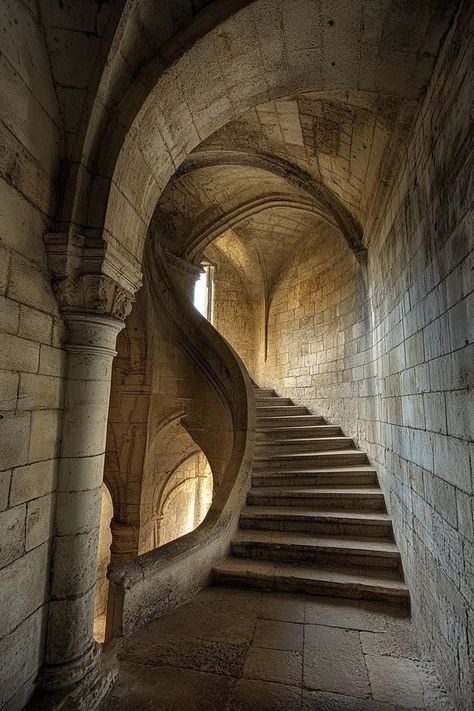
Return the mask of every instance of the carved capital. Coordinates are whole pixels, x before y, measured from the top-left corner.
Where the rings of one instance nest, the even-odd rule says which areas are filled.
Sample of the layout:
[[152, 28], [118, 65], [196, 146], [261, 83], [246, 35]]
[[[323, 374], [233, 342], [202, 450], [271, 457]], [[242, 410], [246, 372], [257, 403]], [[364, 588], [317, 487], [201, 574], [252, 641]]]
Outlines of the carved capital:
[[123, 321], [130, 314], [135, 297], [110, 277], [102, 274], [84, 274], [75, 278], [69, 277], [53, 282], [53, 288], [60, 306], [64, 310], [76, 310], [112, 316]]

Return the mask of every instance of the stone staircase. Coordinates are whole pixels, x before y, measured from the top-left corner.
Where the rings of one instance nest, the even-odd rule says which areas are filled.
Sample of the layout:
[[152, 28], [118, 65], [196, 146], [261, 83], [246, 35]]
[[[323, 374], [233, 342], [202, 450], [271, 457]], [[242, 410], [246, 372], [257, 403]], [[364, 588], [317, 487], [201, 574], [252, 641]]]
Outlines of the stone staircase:
[[393, 538], [392, 526], [375, 470], [370, 464], [365, 453], [355, 448], [352, 438], [345, 437], [338, 426], [327, 424], [322, 417], [310, 414], [306, 408], [294, 405], [290, 399], [278, 397], [273, 390], [256, 388], [257, 414], [257, 443], [252, 476], [252, 485], [240, 518], [240, 528], [231, 544], [233, 555], [214, 568], [214, 582], [264, 589], [301, 592], [344, 597], [386, 600], [408, 604], [409, 594], [404, 580], [400, 555]]

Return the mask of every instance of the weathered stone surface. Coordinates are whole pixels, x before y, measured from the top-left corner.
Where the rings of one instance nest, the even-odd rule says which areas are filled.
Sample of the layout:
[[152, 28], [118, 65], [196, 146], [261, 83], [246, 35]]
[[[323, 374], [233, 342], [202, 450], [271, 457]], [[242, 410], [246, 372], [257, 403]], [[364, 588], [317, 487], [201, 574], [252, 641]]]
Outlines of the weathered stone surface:
[[255, 629], [252, 642], [254, 646], [269, 649], [285, 650], [299, 652], [303, 651], [303, 624], [292, 623], [269, 620], [258, 620]]
[[53, 529], [55, 498], [55, 494], [50, 494], [43, 497], [28, 502], [27, 506], [26, 529], [26, 550], [30, 550], [49, 540], [52, 537]]
[[14, 505], [44, 496], [54, 490], [57, 461], [53, 460], [44, 461], [17, 468], [13, 470], [10, 494], [10, 505]]
[[273, 649], [263, 649], [256, 646], [252, 646], [249, 651], [246, 659], [243, 674], [246, 678], [277, 682], [289, 685], [300, 685], [302, 672], [302, 654], [296, 652]]
[[23, 505], [14, 507], [0, 513], [0, 527], [3, 532], [2, 538], [0, 542], [0, 568], [4, 567], [8, 564], [22, 555], [25, 549], [25, 525], [26, 507]]
[[370, 687], [361, 644], [358, 632], [345, 629], [339, 629], [314, 625], [305, 627], [305, 636], [304, 684], [308, 688], [332, 692], [338, 692], [350, 696], [365, 698], [370, 697]]
[[28, 443], [30, 431], [30, 413], [16, 413], [11, 411], [3, 414], [0, 419], [0, 453], [3, 469], [14, 467], [25, 464], [28, 460]]

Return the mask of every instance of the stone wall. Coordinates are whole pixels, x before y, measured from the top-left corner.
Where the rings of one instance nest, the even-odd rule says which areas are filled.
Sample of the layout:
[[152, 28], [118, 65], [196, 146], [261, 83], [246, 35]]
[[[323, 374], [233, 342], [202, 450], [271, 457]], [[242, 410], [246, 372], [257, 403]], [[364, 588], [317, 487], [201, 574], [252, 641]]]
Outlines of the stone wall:
[[43, 234], [48, 231], [56, 197], [54, 180], [58, 163], [60, 121], [47, 55], [35, 3], [18, 0], [4, 0], [0, 13], [2, 44], [0, 59], [0, 306], [0, 539], [0, 607], [2, 618], [0, 629], [0, 708], [19, 709], [28, 697], [42, 657], [49, 575], [48, 571], [61, 408], [61, 379], [63, 374], [62, 327], [46, 267]]
[[257, 369], [257, 381], [260, 386], [274, 387], [282, 396], [288, 396], [342, 426], [349, 435], [356, 436], [358, 416], [359, 386], [366, 376], [363, 365], [367, 358], [368, 341], [367, 334], [367, 308], [364, 281], [360, 264], [342, 237], [333, 229], [327, 228], [323, 233], [319, 232], [309, 241], [305, 249], [297, 253], [289, 267], [282, 273], [273, 292], [268, 325], [268, 350], [266, 363], [259, 357]]
[[469, 108], [472, 104], [472, 5], [451, 30], [414, 126], [411, 142], [383, 211], [370, 217], [366, 232], [368, 267], [361, 266], [340, 241], [326, 234], [327, 243], [315, 243], [306, 257], [296, 259], [275, 288], [270, 318], [268, 363], [259, 367], [258, 383], [271, 386], [340, 424], [366, 449], [378, 470], [394, 525], [412, 598], [413, 613], [427, 652], [434, 658], [459, 709], [473, 709], [474, 622], [472, 434], [473, 388], [472, 207], [473, 142]]
[[360, 411], [361, 431], [366, 432], [372, 461], [376, 462], [389, 503], [411, 593], [414, 614], [429, 652], [436, 661], [458, 709], [474, 708], [474, 611], [472, 475], [473, 393], [473, 240], [472, 207], [473, 145], [469, 106], [472, 107], [473, 27], [473, 6], [468, 3], [444, 47], [415, 125], [412, 140], [381, 222], [373, 225], [369, 237], [369, 277], [371, 310], [373, 314], [373, 377], [367, 384], [374, 397]]
[[263, 317], [261, 311], [261, 305], [253, 299], [247, 290], [245, 280], [234, 265], [217, 249], [211, 247], [206, 251], [206, 255], [215, 267], [214, 274], [214, 292], [213, 325], [221, 333], [240, 356], [252, 377], [255, 373], [258, 356], [262, 346], [262, 327]]

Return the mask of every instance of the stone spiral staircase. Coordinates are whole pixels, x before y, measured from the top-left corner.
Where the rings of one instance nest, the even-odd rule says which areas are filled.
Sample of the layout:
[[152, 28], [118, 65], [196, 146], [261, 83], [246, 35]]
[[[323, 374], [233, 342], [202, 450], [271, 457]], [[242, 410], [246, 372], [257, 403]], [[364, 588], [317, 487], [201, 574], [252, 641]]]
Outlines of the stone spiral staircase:
[[403, 576], [400, 554], [394, 541], [392, 527], [375, 469], [371, 466], [365, 453], [355, 448], [351, 438], [345, 437], [338, 426], [326, 424], [323, 418], [310, 414], [306, 408], [294, 405], [290, 399], [278, 397], [273, 390], [255, 387], [257, 410], [257, 442], [252, 475], [252, 484], [247, 497], [247, 505], [240, 515], [240, 527], [231, 544], [232, 556], [213, 568], [214, 582], [266, 589], [392, 601], [408, 605], [409, 595]]

